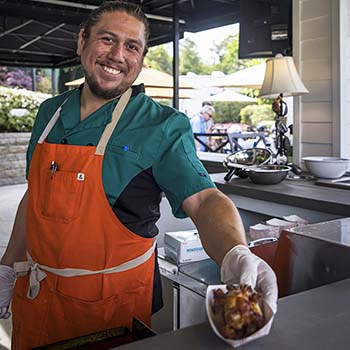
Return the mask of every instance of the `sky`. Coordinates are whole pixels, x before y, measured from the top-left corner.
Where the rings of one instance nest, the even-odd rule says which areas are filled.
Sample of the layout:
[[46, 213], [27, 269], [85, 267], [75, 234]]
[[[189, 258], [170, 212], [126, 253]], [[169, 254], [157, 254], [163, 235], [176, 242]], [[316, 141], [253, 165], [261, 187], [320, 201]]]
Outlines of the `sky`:
[[198, 47], [198, 51], [204, 62], [211, 63], [212, 52], [209, 50], [214, 48], [215, 43], [218, 44], [224, 40], [228, 36], [237, 34], [239, 31], [239, 24], [235, 24], [229, 25], [208, 30], [196, 33], [185, 32], [184, 38], [188, 38], [196, 43], [197, 47]]
[[[198, 50], [199, 55], [204, 63], [211, 64], [215, 63], [214, 55], [210, 50], [215, 48], [215, 44], [219, 44], [221, 42], [230, 35], [236, 35], [239, 31], [239, 23], [229, 25], [208, 30], [196, 33], [184, 32], [184, 39], [188, 38], [196, 43]], [[172, 50], [172, 43], [167, 43], [169, 44], [165, 44], [165, 47], [171, 56], [173, 54]], [[184, 40], [180, 39], [180, 44]]]

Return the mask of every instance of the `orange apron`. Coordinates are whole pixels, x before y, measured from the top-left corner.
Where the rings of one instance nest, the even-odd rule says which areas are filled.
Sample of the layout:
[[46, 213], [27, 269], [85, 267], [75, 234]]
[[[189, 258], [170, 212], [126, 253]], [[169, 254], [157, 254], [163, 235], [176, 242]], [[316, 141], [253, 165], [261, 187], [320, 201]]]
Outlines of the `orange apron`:
[[[27, 349], [119, 326], [131, 327], [133, 315], [149, 325], [151, 318], [154, 266], [155, 262], [154, 239], [143, 238], [128, 230], [116, 217], [105, 195], [102, 180], [102, 166], [104, 151], [109, 138], [131, 94], [130, 88], [120, 99], [113, 113], [112, 121], [106, 127], [97, 147], [54, 144], [43, 142], [59, 116], [60, 107], [52, 118], [37, 144], [31, 162], [28, 181], [27, 240], [28, 261], [14, 264], [18, 276], [15, 287], [12, 304], [13, 318], [13, 349]], [[53, 160], [59, 169], [50, 167]]]

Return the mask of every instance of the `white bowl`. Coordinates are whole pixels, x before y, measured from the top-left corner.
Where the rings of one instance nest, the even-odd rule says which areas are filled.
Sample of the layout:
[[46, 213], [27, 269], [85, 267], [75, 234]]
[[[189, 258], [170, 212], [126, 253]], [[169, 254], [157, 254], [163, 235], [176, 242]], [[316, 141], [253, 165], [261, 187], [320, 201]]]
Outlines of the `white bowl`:
[[344, 158], [334, 157], [312, 156], [307, 157], [303, 157], [302, 159], [305, 163], [307, 170], [314, 176], [318, 178], [333, 179], [339, 178], [344, 175], [348, 168], [349, 164], [349, 160]]

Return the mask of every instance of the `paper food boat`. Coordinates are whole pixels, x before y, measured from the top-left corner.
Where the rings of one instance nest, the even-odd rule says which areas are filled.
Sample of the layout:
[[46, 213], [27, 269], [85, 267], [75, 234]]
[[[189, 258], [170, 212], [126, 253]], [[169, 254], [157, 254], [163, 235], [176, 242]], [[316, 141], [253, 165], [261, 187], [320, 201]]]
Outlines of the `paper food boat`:
[[226, 285], [212, 285], [208, 286], [206, 296], [206, 309], [208, 318], [211, 326], [216, 335], [232, 347], [237, 348], [242, 345], [250, 342], [256, 339], [260, 338], [269, 334], [273, 321], [274, 316], [272, 311], [270, 307], [265, 303], [263, 304], [265, 320], [265, 325], [254, 333], [247, 337], [237, 340], [230, 339], [223, 337], [217, 328], [214, 319], [213, 309], [214, 297], [214, 293], [213, 293], [215, 289], [222, 289], [226, 294], [227, 290]]

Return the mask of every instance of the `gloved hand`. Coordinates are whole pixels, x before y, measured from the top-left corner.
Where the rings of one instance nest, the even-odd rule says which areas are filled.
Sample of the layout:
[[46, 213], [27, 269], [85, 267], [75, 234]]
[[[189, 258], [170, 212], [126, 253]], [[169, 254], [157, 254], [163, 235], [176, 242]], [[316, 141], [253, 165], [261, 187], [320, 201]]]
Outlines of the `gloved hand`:
[[10, 317], [10, 313], [8, 310], [11, 300], [13, 292], [13, 288], [16, 277], [16, 275], [13, 268], [10, 267], [5, 265], [0, 265], [0, 319], [2, 318], [6, 319]]
[[248, 284], [254, 289], [262, 293], [265, 302], [269, 305], [275, 315], [277, 308], [278, 288], [275, 274], [268, 264], [263, 260], [251, 252], [249, 248], [243, 245], [237, 245], [230, 250], [225, 256], [221, 265], [221, 280], [226, 284]]

